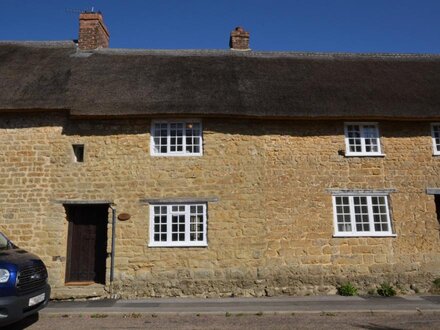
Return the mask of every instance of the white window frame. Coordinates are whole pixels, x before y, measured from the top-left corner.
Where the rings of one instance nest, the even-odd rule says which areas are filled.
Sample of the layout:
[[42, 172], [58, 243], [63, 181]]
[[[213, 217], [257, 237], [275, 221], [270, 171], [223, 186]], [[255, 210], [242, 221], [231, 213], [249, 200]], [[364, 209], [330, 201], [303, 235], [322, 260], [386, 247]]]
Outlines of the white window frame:
[[[385, 156], [381, 150], [381, 142], [380, 135], [379, 126], [377, 122], [345, 122], [344, 127], [345, 139], [346, 149], [345, 156]], [[348, 125], [356, 125], [360, 127], [360, 137], [359, 137], [361, 144], [361, 152], [354, 151], [350, 151], [350, 145], [349, 141], [350, 137], [348, 135]], [[366, 151], [366, 141], [369, 137], [365, 137], [365, 126], [374, 126], [375, 128], [376, 136], [372, 138], [377, 139], [377, 145], [378, 151]]]
[[[207, 203], [168, 203], [166, 204], [150, 204], [149, 238], [149, 247], [207, 247]], [[191, 206], [199, 207], [203, 208], [202, 216], [203, 216], [202, 222], [203, 228], [202, 234], [203, 240], [190, 240], [191, 228], [191, 215], [195, 213], [191, 213]], [[166, 207], [166, 241], [155, 241], [155, 207]], [[172, 215], [180, 215], [184, 215], [184, 240], [180, 241], [172, 241]], [[184, 211], [172, 211], [173, 206], [184, 207]]]
[[[153, 156], [176, 157], [183, 156], [187, 157], [196, 156], [203, 156], [203, 130], [202, 121], [198, 119], [171, 119], [169, 120], [154, 120], [151, 122], [150, 137], [150, 154]], [[188, 124], [199, 124], [199, 135], [197, 136], [199, 140], [199, 152], [186, 152], [186, 131], [185, 126]], [[154, 139], [155, 137], [155, 124], [167, 124], [167, 152], [160, 153], [156, 151]], [[182, 151], [170, 151], [171, 143], [171, 124], [184, 124], [182, 139]]]
[[[333, 237], [396, 237], [396, 235], [393, 231], [390, 208], [389, 209], [388, 193], [378, 193], [372, 194], [354, 193], [352, 194], [335, 194], [332, 196], [333, 206], [333, 220], [334, 232]], [[383, 197], [385, 202], [387, 222], [386, 223], [388, 227], [388, 231], [376, 231], [375, 227], [372, 198], [374, 197]], [[364, 196], [367, 200], [367, 211], [368, 221], [363, 223], [369, 224], [370, 231], [358, 231], [356, 227], [356, 218], [354, 198]], [[340, 231], [338, 225], [338, 217], [336, 199], [339, 197], [343, 198], [345, 197], [349, 199], [349, 213], [344, 213], [349, 215], [351, 228], [351, 231]]]
[[[440, 127], [440, 123], [432, 123], [431, 126], [431, 132], [433, 148], [433, 155], [440, 155]], [[435, 142], [437, 138], [439, 141], [439, 143]], [[438, 136], [438, 137], [435, 136], [437, 132]]]

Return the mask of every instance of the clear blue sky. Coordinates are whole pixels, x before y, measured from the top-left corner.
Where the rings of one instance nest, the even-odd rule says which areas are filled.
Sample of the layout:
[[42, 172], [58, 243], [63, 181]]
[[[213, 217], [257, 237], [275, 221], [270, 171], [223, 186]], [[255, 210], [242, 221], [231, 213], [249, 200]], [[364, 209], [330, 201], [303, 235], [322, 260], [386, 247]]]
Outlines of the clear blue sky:
[[253, 0], [62, 0], [0, 0], [0, 40], [61, 40], [78, 39], [78, 14], [69, 10], [90, 10], [92, 6], [103, 13], [105, 22], [110, 32], [110, 48], [179, 49], [228, 49], [229, 32], [236, 26], [241, 25], [251, 33], [251, 49], [258, 50], [371, 52], [440, 53], [440, 0]]

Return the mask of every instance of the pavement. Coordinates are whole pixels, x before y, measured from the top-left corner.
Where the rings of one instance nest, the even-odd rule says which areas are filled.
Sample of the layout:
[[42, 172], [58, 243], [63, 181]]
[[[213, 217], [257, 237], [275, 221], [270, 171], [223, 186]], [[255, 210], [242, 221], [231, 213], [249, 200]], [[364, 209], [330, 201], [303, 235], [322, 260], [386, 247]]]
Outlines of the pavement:
[[350, 297], [336, 296], [276, 297], [244, 298], [209, 298], [205, 299], [193, 298], [156, 298], [137, 300], [115, 300], [111, 299], [80, 301], [51, 301], [47, 307], [39, 313], [43, 315], [107, 314], [214, 314], [223, 315], [227, 313], [235, 314], [266, 313], [369, 313], [389, 312], [398, 313], [440, 313], [440, 295], [431, 295], [429, 296], [401, 296], [397, 297], [359, 296]]

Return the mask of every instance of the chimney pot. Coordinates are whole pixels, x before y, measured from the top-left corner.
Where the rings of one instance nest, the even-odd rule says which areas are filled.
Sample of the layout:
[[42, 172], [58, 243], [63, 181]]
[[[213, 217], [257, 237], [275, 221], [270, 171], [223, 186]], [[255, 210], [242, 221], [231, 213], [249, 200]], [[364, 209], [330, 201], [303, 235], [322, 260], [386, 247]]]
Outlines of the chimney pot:
[[249, 41], [250, 33], [245, 31], [242, 27], [238, 26], [231, 32], [230, 37], [230, 41], [229, 43], [231, 50], [247, 51], [250, 50], [249, 45]]
[[102, 14], [99, 12], [82, 12], [79, 17], [79, 34], [78, 45], [81, 50], [91, 50], [99, 48], [109, 48], [109, 38], [110, 36], [107, 28], [104, 23]]

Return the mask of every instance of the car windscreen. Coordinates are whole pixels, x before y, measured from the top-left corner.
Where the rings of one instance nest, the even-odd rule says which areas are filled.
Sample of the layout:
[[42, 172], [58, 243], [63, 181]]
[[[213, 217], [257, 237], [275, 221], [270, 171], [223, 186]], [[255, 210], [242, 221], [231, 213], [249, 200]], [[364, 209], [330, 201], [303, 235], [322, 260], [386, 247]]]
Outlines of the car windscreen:
[[7, 238], [1, 233], [0, 234], [0, 250], [8, 249], [10, 248], [10, 244]]

